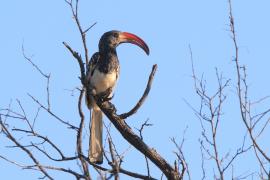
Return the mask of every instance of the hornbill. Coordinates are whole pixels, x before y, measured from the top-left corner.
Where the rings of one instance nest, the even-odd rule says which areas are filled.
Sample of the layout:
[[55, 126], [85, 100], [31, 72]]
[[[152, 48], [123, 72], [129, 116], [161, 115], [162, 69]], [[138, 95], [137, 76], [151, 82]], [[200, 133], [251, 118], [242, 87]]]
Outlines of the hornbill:
[[89, 149], [89, 154], [88, 154], [90, 162], [100, 164], [103, 162], [103, 156], [102, 133], [103, 124], [102, 119], [102, 113], [101, 111], [95, 102], [94, 95], [100, 96], [107, 100], [112, 98], [112, 92], [116, 84], [118, 77], [119, 77], [120, 67], [116, 51], [117, 46], [122, 43], [131, 43], [136, 45], [140, 47], [149, 55], [149, 49], [146, 43], [142, 39], [135, 35], [127, 32], [122, 32], [114, 30], [103, 34], [99, 42], [99, 51], [93, 54], [87, 68], [87, 76], [86, 76], [88, 87], [92, 90], [86, 94], [86, 103], [88, 107], [92, 111], [91, 115]]

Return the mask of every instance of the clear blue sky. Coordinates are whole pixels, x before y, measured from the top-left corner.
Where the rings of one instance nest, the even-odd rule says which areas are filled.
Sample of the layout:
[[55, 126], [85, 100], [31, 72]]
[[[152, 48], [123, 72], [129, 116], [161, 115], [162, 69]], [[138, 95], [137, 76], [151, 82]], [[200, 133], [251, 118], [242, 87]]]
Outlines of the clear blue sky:
[[[142, 50], [132, 45], [121, 45], [117, 50], [121, 65], [121, 74], [113, 101], [117, 107], [119, 113], [128, 111], [139, 99], [144, 89], [153, 64], [158, 64], [158, 68], [149, 97], [139, 112], [127, 121], [130, 126], [138, 128], [147, 119], [155, 125], [144, 130], [145, 141], [172, 164], [175, 157], [173, 153], [175, 147], [169, 138], [174, 137], [180, 142], [184, 130], [188, 125], [184, 150], [193, 179], [201, 178], [200, 159], [200, 148], [198, 140], [201, 133], [200, 123], [192, 111], [183, 100], [183, 98], [195, 107], [199, 107], [199, 98], [195, 95], [191, 73], [189, 44], [192, 48], [195, 66], [198, 74], [204, 73], [209, 91], [213, 92], [217, 86], [215, 75], [215, 66], [223, 73], [224, 77], [233, 79], [227, 93], [229, 97], [224, 109], [224, 114], [218, 136], [218, 145], [223, 156], [227, 151], [234, 153], [239, 146], [245, 133], [243, 125], [237, 113], [238, 106], [236, 96], [233, 56], [234, 52], [232, 41], [230, 37], [229, 26], [228, 4], [227, 0], [218, 1], [214, 0], [196, 1], [197, 0], [181, 1], [174, 0], [168, 1], [139, 1], [129, 2], [122, 0], [109, 1], [101, 0], [97, 1], [81, 0], [79, 9], [81, 24], [85, 27], [97, 22], [96, 26], [88, 32], [88, 43], [90, 55], [97, 51], [97, 46], [100, 36], [105, 32], [113, 29], [135, 33], [146, 41], [150, 48], [150, 56], [146, 56]], [[26, 94], [30, 93], [45, 103], [46, 99], [45, 81], [22, 56], [21, 46], [24, 44], [25, 51], [44, 72], [51, 73], [51, 82], [52, 110], [61, 117], [68, 120], [74, 124], [80, 124], [76, 106], [78, 93], [73, 96], [65, 89], [73, 89], [81, 84], [78, 79], [79, 69], [77, 63], [61, 43], [67, 41], [76, 51], [83, 52], [81, 40], [76, 26], [72, 18], [70, 10], [64, 0], [48, 0], [44, 1], [28, 0], [21, 1], [10, 0], [1, 2], [0, 11], [0, 19], [1, 23], [0, 34], [0, 75], [1, 89], [0, 108], [7, 107], [12, 99], [12, 108], [17, 109], [16, 98], [20, 99], [30, 117], [33, 117], [37, 107]], [[235, 17], [237, 36], [240, 49], [240, 61], [247, 65], [251, 101], [269, 94], [270, 88], [268, 82], [269, 64], [270, 27], [269, 23], [270, 11], [270, 2], [266, 0], [256, 1], [233, 1], [233, 10]], [[67, 155], [74, 154], [75, 134], [58, 123], [44, 112], [41, 112], [37, 126], [42, 133], [54, 138], [55, 142], [66, 150]], [[23, 171], [15, 166], [0, 160], [1, 178], [18, 179], [37, 179], [39, 174], [31, 171]], [[250, 173], [260, 170], [251, 151], [238, 159], [234, 165], [236, 176]], [[144, 158], [132, 147], [127, 153], [123, 167], [146, 174]], [[31, 162], [24, 153], [17, 150], [4, 148], [8, 143], [1, 135], [0, 148], [0, 153], [13, 159], [23, 163]], [[130, 147], [117, 132], [112, 128], [114, 140], [118, 146], [119, 153]], [[212, 161], [207, 161], [207, 179], [213, 179], [213, 165]], [[72, 176], [65, 176], [61, 173], [53, 173], [57, 179], [72, 179]], [[162, 174], [153, 166], [152, 175], [158, 178]], [[267, 133], [259, 142], [264, 143], [267, 138]], [[73, 168], [76, 164], [67, 163], [67, 167]], [[269, 101], [259, 107], [266, 108]], [[231, 169], [225, 177], [230, 177]], [[21, 125], [21, 121], [14, 124]]]

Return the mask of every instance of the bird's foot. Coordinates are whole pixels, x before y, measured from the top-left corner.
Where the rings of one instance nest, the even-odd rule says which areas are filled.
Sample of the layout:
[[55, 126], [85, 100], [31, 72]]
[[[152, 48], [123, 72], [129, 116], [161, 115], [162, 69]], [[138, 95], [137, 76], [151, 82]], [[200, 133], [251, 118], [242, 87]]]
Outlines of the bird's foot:
[[102, 102], [109, 101], [114, 97], [112, 96], [110, 96], [112, 92], [112, 88], [108, 88], [107, 90], [99, 94], [98, 95], [99, 98]]
[[105, 97], [107, 96], [103, 97], [103, 101], [108, 101], [113, 100], [111, 99], [115, 96], [113, 95], [110, 97]]

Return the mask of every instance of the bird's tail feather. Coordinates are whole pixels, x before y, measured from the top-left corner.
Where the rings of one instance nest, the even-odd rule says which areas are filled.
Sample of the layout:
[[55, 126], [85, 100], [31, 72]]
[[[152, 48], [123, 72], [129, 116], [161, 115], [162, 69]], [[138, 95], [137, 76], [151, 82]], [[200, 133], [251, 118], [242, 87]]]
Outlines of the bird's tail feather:
[[102, 134], [103, 125], [102, 118], [102, 111], [96, 106], [98, 105], [94, 105], [92, 109], [91, 118], [90, 132], [89, 151], [89, 161], [97, 164], [101, 164], [103, 161], [103, 153]]

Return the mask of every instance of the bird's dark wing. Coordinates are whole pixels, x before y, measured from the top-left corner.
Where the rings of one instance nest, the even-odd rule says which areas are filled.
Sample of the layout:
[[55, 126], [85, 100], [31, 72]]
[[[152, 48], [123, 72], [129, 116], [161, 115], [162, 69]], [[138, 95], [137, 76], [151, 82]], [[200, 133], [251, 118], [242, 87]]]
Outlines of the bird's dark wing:
[[[87, 66], [87, 72], [86, 76], [87, 80], [88, 88], [92, 88], [90, 87], [91, 85], [90, 80], [91, 82], [91, 76], [92, 76], [94, 71], [97, 67], [97, 65], [99, 61], [100, 57], [99, 52], [97, 52], [93, 54], [90, 60], [88, 65]], [[86, 103], [89, 109], [91, 109], [93, 101], [93, 97], [88, 94], [88, 91], [86, 91]]]
[[99, 52], [97, 52], [93, 54], [88, 65], [87, 70], [87, 75], [88, 77], [93, 75], [93, 73], [96, 68], [96, 66], [100, 58]]

